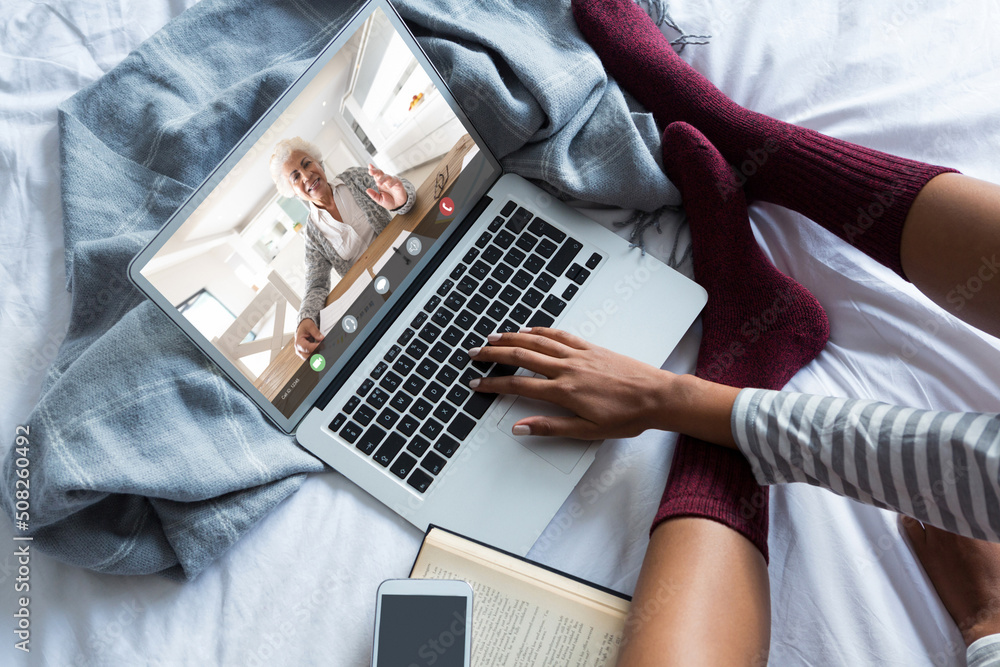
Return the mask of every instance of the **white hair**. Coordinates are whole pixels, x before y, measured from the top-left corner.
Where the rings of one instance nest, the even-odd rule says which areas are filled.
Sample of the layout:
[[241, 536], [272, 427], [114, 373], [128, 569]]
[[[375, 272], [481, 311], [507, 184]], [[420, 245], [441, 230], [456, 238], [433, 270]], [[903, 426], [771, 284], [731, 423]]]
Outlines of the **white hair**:
[[289, 139], [283, 139], [276, 144], [269, 163], [270, 175], [280, 195], [287, 198], [292, 198], [296, 196], [288, 179], [283, 176], [283, 168], [293, 152], [298, 151], [303, 152], [322, 166], [321, 152], [314, 144], [299, 137], [294, 137]]

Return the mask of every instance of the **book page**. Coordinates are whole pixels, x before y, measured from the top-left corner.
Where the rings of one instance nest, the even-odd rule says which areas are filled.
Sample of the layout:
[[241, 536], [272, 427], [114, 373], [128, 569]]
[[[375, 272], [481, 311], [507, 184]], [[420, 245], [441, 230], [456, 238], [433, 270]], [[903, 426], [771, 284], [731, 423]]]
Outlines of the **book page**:
[[[414, 578], [459, 579], [467, 581], [474, 590], [473, 608], [472, 667], [541, 667], [551, 665], [564, 665], [568, 667], [612, 667], [615, 663], [622, 635], [628, 602], [611, 596], [615, 604], [596, 604], [568, 591], [560, 591], [515, 571], [472, 559], [468, 553], [457, 553], [425, 542], [412, 574]], [[538, 569], [550, 576], [549, 572], [511, 558], [518, 568]], [[569, 585], [584, 586], [570, 580], [565, 580]], [[499, 558], [510, 558], [495, 552]]]

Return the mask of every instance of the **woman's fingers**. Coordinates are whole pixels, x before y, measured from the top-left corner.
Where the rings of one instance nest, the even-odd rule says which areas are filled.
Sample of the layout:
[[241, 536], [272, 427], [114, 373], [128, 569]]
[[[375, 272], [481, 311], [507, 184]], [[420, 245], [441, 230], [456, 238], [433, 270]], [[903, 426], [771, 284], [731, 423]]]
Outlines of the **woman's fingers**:
[[523, 419], [516, 423], [512, 429], [513, 435], [558, 436], [589, 440], [601, 438], [597, 432], [597, 425], [581, 417], [545, 416], [536, 416]]
[[491, 345], [479, 348], [473, 348], [469, 350], [469, 355], [474, 361], [493, 362], [510, 366], [516, 366], [552, 378], [562, 370], [561, 362], [558, 358], [523, 347], [511, 347]]
[[533, 327], [520, 330], [521, 332], [535, 336], [543, 337], [557, 342], [568, 347], [579, 350], [586, 350], [591, 348], [590, 344], [583, 339], [560, 329], [554, 329], [543, 327]]
[[534, 351], [558, 359], [566, 358], [571, 351], [568, 347], [556, 340], [542, 336], [533, 335], [526, 330], [516, 333], [491, 334], [486, 338], [492, 347], [516, 347]]

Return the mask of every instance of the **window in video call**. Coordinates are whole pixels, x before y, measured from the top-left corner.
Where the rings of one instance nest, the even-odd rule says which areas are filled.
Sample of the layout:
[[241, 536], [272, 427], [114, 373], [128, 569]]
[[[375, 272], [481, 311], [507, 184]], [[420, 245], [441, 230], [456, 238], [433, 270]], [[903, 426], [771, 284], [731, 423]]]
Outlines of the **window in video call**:
[[142, 275], [286, 417], [290, 418], [454, 221], [456, 213], [480, 191], [491, 170], [472, 137], [380, 8], [372, 13], [143, 268]]

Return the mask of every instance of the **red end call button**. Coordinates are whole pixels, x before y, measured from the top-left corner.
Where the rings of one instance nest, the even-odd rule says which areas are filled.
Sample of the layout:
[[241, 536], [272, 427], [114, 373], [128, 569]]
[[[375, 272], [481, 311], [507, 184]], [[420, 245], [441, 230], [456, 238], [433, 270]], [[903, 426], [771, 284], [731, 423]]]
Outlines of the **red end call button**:
[[453, 200], [449, 197], [445, 197], [440, 200], [439, 207], [441, 212], [445, 217], [449, 217], [454, 213], [455, 209], [455, 205]]

